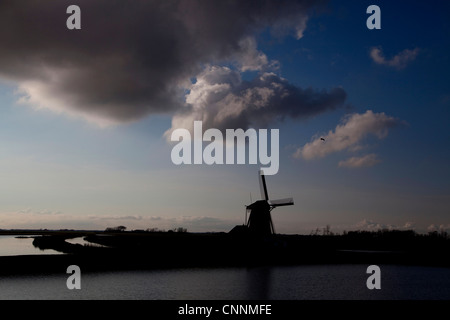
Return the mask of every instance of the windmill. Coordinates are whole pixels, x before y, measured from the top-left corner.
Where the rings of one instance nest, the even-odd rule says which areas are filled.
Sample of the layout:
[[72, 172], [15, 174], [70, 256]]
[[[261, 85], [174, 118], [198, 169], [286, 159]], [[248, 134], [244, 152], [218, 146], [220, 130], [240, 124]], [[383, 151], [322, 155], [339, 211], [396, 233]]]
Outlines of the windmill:
[[250, 232], [254, 234], [261, 235], [266, 235], [275, 234], [273, 223], [271, 217], [271, 211], [276, 207], [293, 205], [294, 203], [292, 198], [288, 198], [275, 200], [269, 200], [267, 188], [264, 174], [263, 170], [259, 170], [259, 177], [261, 196], [262, 200], [259, 200], [253, 203], [248, 206], [246, 206], [246, 210], [251, 212], [250, 213], [247, 223], [247, 227]]

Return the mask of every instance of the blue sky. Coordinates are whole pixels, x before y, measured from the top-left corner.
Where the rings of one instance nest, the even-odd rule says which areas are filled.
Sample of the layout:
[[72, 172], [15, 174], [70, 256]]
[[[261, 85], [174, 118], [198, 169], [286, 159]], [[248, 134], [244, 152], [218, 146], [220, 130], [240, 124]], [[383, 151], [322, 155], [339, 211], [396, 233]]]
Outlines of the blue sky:
[[[326, 109], [310, 117], [285, 117], [285, 121], [274, 121], [266, 127], [280, 129], [280, 169], [277, 175], [266, 177], [271, 198], [294, 197], [295, 206], [275, 209], [272, 214], [277, 232], [303, 234], [330, 224], [332, 231], [386, 228], [413, 228], [421, 233], [433, 229], [450, 229], [450, 157], [448, 124], [450, 105], [449, 77], [450, 65], [450, 24], [444, 13], [450, 12], [447, 2], [353, 1], [330, 1], [326, 8], [308, 10], [306, 27], [300, 40], [289, 31], [281, 36], [273, 34], [271, 27], [250, 35], [257, 45], [258, 52], [280, 66], [269, 70], [296, 87], [329, 91], [341, 87], [346, 93], [345, 106]], [[258, 165], [173, 165], [170, 157], [172, 146], [163, 135], [178, 123], [174, 119], [187, 119], [176, 112], [151, 112], [104, 127], [86, 118], [87, 110], [63, 107], [67, 95], [62, 95], [57, 109], [47, 94], [29, 89], [26, 81], [35, 78], [12, 72], [5, 64], [0, 64], [0, 214], [0, 228], [64, 228], [103, 229], [109, 226], [124, 225], [131, 229], [186, 227], [189, 231], [227, 231], [244, 220], [244, 206], [259, 197]], [[327, 137], [328, 148], [334, 140], [333, 132], [353, 115], [364, 115], [368, 110], [395, 119], [396, 125], [390, 126], [382, 139], [363, 127], [360, 139], [350, 146], [310, 159], [293, 155], [320, 136]], [[366, 8], [375, 3], [381, 8], [381, 30], [368, 30]], [[353, 157], [359, 159], [370, 154], [376, 161], [361, 165], [343, 166], [338, 164]], [[243, 80], [251, 81], [263, 71], [255, 67], [249, 71], [239, 71]], [[205, 60], [200, 62], [227, 66], [237, 73], [239, 67], [221, 58], [218, 62]], [[96, 30], [88, 24], [82, 32], [95, 34]], [[189, 75], [194, 81], [201, 79], [200, 72]], [[26, 95], [31, 103], [19, 102]], [[24, 57], [33, 57], [33, 50]]]

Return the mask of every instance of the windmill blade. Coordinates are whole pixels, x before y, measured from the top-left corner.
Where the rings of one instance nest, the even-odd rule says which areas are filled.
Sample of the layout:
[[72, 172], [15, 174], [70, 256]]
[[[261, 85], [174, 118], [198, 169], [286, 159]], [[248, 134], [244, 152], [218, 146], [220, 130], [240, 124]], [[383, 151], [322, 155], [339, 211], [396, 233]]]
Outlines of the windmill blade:
[[275, 234], [275, 231], [273, 222], [271, 217], [269, 214], [270, 228], [272, 234]]
[[259, 181], [260, 185], [261, 199], [263, 199], [267, 201], [269, 200], [266, 184], [265, 178], [263, 170], [260, 170], [259, 173]]
[[273, 200], [269, 201], [270, 206], [273, 207], [285, 206], [294, 205], [294, 203], [293, 198], [285, 198], [283, 199]]

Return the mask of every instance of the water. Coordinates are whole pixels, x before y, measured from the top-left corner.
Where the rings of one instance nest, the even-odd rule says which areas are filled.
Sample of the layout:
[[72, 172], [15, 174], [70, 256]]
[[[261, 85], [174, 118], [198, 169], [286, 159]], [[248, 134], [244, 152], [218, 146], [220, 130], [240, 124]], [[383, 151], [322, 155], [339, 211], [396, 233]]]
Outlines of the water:
[[[332, 299], [381, 299], [385, 300], [398, 299], [450, 299], [450, 268], [381, 265], [381, 290], [367, 290], [366, 281], [369, 275], [366, 273], [367, 265], [313, 265], [306, 266], [243, 268], [191, 269], [82, 273], [81, 278], [82, 290], [67, 290], [66, 282], [69, 275], [63, 272], [59, 274], [34, 276], [0, 276], [0, 299], [114, 299], [125, 300], [129, 299], [146, 300], [162, 299], [167, 300], [305, 300]], [[59, 254], [53, 250], [41, 251], [32, 245], [33, 238], [19, 239], [14, 236], [0, 236], [0, 256], [39, 254]], [[68, 240], [72, 243], [86, 244], [82, 237]]]
[[84, 240], [84, 237], [77, 237], [73, 238], [67, 239], [65, 241], [69, 243], [74, 244], [87, 245], [93, 247], [107, 247], [102, 245], [94, 243]]
[[450, 299], [450, 269], [444, 268], [386, 265], [381, 265], [381, 290], [369, 290], [366, 286], [367, 274], [366, 274], [367, 265], [314, 265], [306, 266], [243, 268], [191, 269], [86, 273], [81, 274], [81, 290], [69, 290], [66, 286], [67, 274], [39, 276], [22, 276], [0, 277], [0, 299], [80, 299], [153, 300], [157, 299], [170, 300], [297, 300], [342, 299], [348, 300], [357, 299], [380, 299], [384, 300], [399, 299], [446, 299]]
[[15, 238], [19, 235], [12, 235], [14, 236], [6, 235], [0, 235], [0, 256], [30, 255], [53, 254], [61, 254], [54, 250], [48, 249], [50, 250], [41, 250], [33, 246], [32, 241], [33, 243], [33, 238]]
[[[32, 245], [33, 240], [32, 236], [27, 235], [26, 238], [15, 238], [19, 235], [0, 235], [0, 256], [30, 255], [36, 255], [59, 254], [63, 254], [55, 250], [50, 249], [40, 250]], [[72, 244], [77, 244], [94, 246], [103, 247], [103, 246], [87, 242], [81, 237], [74, 238], [65, 240]]]

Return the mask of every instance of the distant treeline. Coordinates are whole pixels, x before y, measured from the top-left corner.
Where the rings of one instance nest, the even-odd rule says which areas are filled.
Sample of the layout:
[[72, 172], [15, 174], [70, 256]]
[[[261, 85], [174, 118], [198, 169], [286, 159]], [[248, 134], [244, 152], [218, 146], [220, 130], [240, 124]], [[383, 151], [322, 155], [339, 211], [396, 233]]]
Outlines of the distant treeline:
[[450, 239], [449, 234], [445, 230], [437, 231], [431, 231], [426, 234], [420, 234], [413, 230], [395, 230], [381, 229], [383, 230], [371, 231], [344, 231], [343, 234], [345, 236], [356, 236], [354, 235], [363, 236], [378, 236], [401, 237], [408, 237], [433, 238]]
[[359, 236], [376, 237], [384, 235], [406, 237], [428, 237], [448, 239], [450, 238], [450, 236], [447, 231], [443, 230], [437, 231], [430, 231], [425, 234], [420, 234], [413, 230], [382, 229], [367, 231], [369, 230], [362, 230], [346, 231], [345, 229], [342, 233], [336, 233], [331, 231], [331, 227], [328, 225], [323, 228], [317, 228], [311, 231], [309, 235], [319, 236], [317, 235], [334, 236], [340, 236], [338, 235], [348, 236], [348, 235], [352, 236], [359, 235]]
[[313, 247], [321, 246], [321, 245], [338, 250], [348, 249], [351, 250], [374, 250], [391, 251], [418, 252], [433, 254], [446, 255], [450, 255], [450, 235], [445, 231], [433, 231], [426, 234], [420, 234], [413, 230], [391, 230], [385, 229], [374, 231], [356, 230], [358, 231], [345, 231], [340, 234], [331, 232], [329, 228], [325, 228], [320, 232], [313, 232], [307, 236], [301, 237]]
[[[178, 227], [178, 228], [171, 229], [167, 231], [163, 229], [154, 228], [140, 229], [132, 230], [131, 232], [141, 233], [148, 232], [146, 233], [165, 232], [171, 232], [186, 233], [187, 229], [182, 227]], [[124, 232], [127, 228], [124, 226], [117, 226], [115, 227], [109, 227], [105, 229], [105, 232]]]

